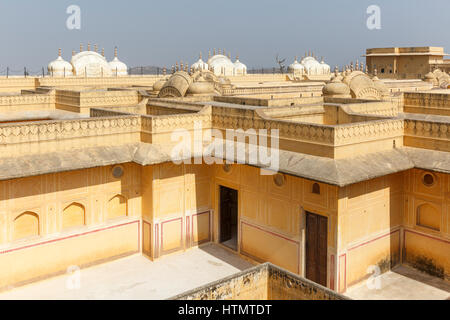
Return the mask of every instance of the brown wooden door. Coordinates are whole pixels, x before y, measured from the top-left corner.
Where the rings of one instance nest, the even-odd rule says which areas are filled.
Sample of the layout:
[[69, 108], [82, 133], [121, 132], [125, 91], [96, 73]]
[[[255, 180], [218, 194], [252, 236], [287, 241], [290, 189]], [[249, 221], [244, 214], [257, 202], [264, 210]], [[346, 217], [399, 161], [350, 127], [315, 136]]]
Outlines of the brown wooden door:
[[322, 216], [306, 212], [306, 278], [307, 278], [326, 287], [327, 284], [327, 218]]

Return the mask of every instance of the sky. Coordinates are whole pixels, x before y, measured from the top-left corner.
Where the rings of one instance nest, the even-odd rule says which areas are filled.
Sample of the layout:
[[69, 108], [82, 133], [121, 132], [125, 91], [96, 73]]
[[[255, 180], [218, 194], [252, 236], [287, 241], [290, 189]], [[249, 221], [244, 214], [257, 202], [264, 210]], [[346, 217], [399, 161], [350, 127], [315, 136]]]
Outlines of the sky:
[[[64, 59], [70, 60], [72, 50], [78, 51], [81, 42], [86, 50], [87, 42], [105, 49], [107, 60], [112, 59], [115, 45], [119, 51], [119, 58], [129, 66], [165, 66], [169, 68], [180, 60], [194, 63], [200, 51], [207, 60], [208, 50], [221, 48], [232, 54], [233, 58], [237, 55], [249, 68], [276, 67], [276, 55], [286, 59], [286, 65], [290, 64], [296, 56], [302, 57], [306, 51], [312, 50], [317, 57], [323, 56], [326, 62], [334, 68], [362, 58], [366, 48], [401, 46], [440, 46], [450, 53], [450, 0], [296, 0], [158, 0], [130, 0], [126, 1], [108, 0], [0, 0], [0, 72], [7, 68], [39, 70], [57, 57], [58, 48], [62, 49]], [[371, 30], [366, 26], [369, 15], [366, 11], [371, 4], [380, 7], [380, 29]], [[80, 29], [68, 29], [66, 23], [70, 16], [66, 11], [72, 4], [80, 7]]]

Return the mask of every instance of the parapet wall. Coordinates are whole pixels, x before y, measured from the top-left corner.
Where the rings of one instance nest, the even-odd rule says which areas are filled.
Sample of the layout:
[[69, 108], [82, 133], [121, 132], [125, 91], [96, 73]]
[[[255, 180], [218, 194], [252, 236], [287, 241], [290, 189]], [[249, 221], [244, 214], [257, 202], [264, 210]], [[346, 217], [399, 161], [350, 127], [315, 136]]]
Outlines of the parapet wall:
[[270, 263], [265, 263], [255, 267], [187, 292], [171, 298], [177, 300], [243, 300], [247, 299], [252, 300], [346, 300], [348, 298], [311, 281], [285, 270]]
[[21, 94], [19, 93], [11, 95], [0, 95], [0, 112], [21, 111], [28, 111], [51, 110], [55, 110], [55, 105], [56, 99], [54, 90], [44, 94], [33, 94], [29, 93], [25, 94]]
[[450, 116], [450, 101], [448, 93], [431, 93], [419, 92], [421, 93], [406, 92], [404, 95], [404, 108], [405, 112], [413, 113], [432, 114], [447, 116]]

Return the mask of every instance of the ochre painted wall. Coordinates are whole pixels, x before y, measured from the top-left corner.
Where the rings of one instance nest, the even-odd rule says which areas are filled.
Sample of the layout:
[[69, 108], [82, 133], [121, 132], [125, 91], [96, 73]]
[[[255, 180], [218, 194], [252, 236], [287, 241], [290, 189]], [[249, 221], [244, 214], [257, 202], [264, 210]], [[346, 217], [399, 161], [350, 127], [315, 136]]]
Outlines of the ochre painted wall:
[[[150, 166], [141, 166], [131, 163], [123, 164], [124, 174], [119, 180], [112, 176], [112, 166], [66, 172], [2, 181], [0, 187], [0, 288], [63, 272], [70, 265], [87, 265], [141, 250], [152, 259], [174, 252], [182, 251], [209, 241], [219, 242], [220, 219], [219, 198], [220, 185], [238, 190], [238, 253], [257, 261], [268, 261], [301, 275], [305, 276], [305, 213], [309, 212], [328, 217], [327, 248], [327, 286], [334, 290], [345, 291], [347, 287], [369, 277], [368, 268], [374, 264], [383, 272], [401, 261], [448, 279], [449, 269], [449, 242], [450, 180], [447, 174], [431, 173], [416, 169], [389, 175], [340, 188], [318, 182], [320, 194], [313, 193], [314, 181], [282, 174], [264, 175], [259, 168], [243, 165], [174, 164], [169, 162]], [[430, 173], [434, 179], [429, 183], [430, 177], [423, 178]]]
[[392, 266], [400, 262], [400, 229], [402, 221], [403, 199], [403, 173], [397, 173], [386, 176], [350, 185], [340, 189], [339, 194], [339, 207], [338, 216], [339, 234], [338, 238], [339, 254], [339, 291], [344, 292], [347, 287], [360, 281], [369, 276], [368, 270], [369, 266], [378, 266], [381, 272], [386, 271]]
[[239, 205], [238, 220], [238, 249], [240, 253], [258, 261], [268, 261], [301, 275], [305, 274], [304, 248], [305, 226], [305, 211], [328, 217], [328, 243], [327, 254], [328, 286], [334, 289], [335, 285], [336, 226], [337, 200], [337, 187], [319, 183], [321, 195], [312, 193], [313, 181], [287, 175], [283, 175], [284, 182], [280, 187], [274, 182], [274, 175], [261, 175], [260, 168], [244, 165], [232, 165], [228, 173], [222, 165], [216, 165], [214, 172], [214, 230], [215, 240], [218, 241], [219, 227], [219, 187], [224, 186], [238, 190], [238, 201]]
[[[403, 262], [410, 264], [415, 267], [443, 278], [450, 280], [450, 175], [446, 174], [426, 171], [418, 169], [406, 171], [404, 188], [405, 192], [405, 198], [403, 223], [404, 227], [404, 236]], [[431, 175], [431, 181], [429, 176], [425, 178], [427, 175]]]
[[140, 183], [140, 167], [130, 162], [122, 165], [125, 174], [119, 179], [112, 177], [112, 166], [102, 167], [0, 181], [0, 288], [63, 272], [71, 265], [83, 266], [139, 251], [140, 247], [141, 188]]

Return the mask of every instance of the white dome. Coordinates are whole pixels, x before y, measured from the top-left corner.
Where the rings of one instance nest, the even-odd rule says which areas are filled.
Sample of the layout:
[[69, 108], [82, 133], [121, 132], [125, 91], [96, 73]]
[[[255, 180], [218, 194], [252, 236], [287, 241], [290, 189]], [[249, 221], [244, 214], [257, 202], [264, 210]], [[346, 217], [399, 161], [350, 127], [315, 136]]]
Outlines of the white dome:
[[321, 63], [320, 63], [324, 74], [327, 74], [331, 72], [331, 69], [329, 65], [327, 64], [322, 60]]
[[201, 53], [199, 56], [199, 60], [193, 64], [191, 66], [192, 69], [197, 70], [208, 70], [208, 64], [203, 61], [202, 58]]
[[92, 51], [83, 51], [73, 56], [71, 61], [73, 68], [74, 74], [77, 76], [97, 77], [106, 76], [112, 76], [111, 68], [105, 58], [101, 55], [96, 52]]
[[304, 66], [297, 61], [297, 57], [296, 57], [294, 62], [290, 65], [289, 64], [288, 70], [291, 72], [303, 72], [305, 68], [304, 67]]
[[309, 68], [314, 68], [320, 66], [320, 63], [314, 58], [315, 57], [309, 56], [302, 59], [301, 63], [304, 67], [308, 69]]
[[109, 62], [109, 66], [113, 75], [124, 76], [124, 75], [128, 75], [128, 70], [127, 65], [119, 60], [117, 56], [117, 48], [115, 48], [114, 54], [114, 58], [113, 60]]
[[215, 55], [208, 60], [208, 64], [209, 66], [216, 75], [233, 75], [234, 71], [234, 65], [229, 58], [223, 55]]
[[306, 56], [308, 57], [303, 58], [301, 62], [305, 69], [307, 74], [313, 75], [330, 74], [330, 66], [324, 63], [323, 60], [320, 64], [314, 57], [310, 56]]
[[247, 73], [247, 69], [246, 65], [240, 62], [238, 57], [237, 57], [235, 62], [234, 63], [234, 73], [237, 75], [245, 75]]
[[128, 69], [126, 64], [122, 62], [116, 57], [115, 56], [113, 60], [109, 62], [109, 65], [111, 69], [113, 75], [116, 75], [116, 71], [118, 75], [128, 75]]
[[61, 50], [59, 50], [59, 54], [57, 59], [53, 61], [48, 64], [48, 71], [50, 75], [57, 76], [72, 76], [73, 74], [73, 68], [71, 64], [63, 59], [61, 56]]

